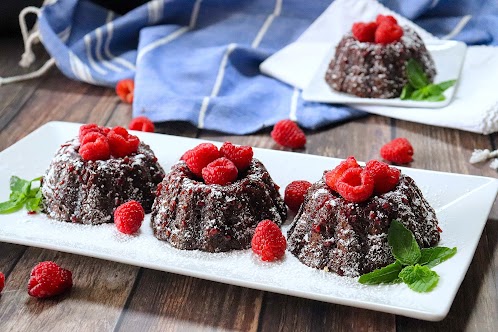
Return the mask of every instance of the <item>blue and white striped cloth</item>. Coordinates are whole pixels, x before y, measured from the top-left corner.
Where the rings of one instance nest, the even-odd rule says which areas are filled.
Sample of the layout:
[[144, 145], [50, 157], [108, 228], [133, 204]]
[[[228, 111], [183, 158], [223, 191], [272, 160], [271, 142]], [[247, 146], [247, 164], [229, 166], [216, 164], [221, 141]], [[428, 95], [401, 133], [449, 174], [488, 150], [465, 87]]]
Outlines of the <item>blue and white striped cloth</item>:
[[[343, 106], [303, 102], [299, 90], [259, 73], [259, 64], [270, 55], [296, 39], [330, 4], [332, 0], [154, 0], [122, 16], [98, 6], [87, 0], [50, 0], [45, 2], [39, 17], [39, 27], [43, 43], [61, 71], [68, 77], [88, 83], [113, 87], [122, 78], [135, 78], [134, 116], [144, 115], [156, 122], [175, 120], [188, 121], [198, 127], [236, 134], [246, 134], [274, 124], [278, 120], [288, 118], [297, 121], [302, 127], [313, 128], [362, 116], [366, 113]], [[448, 0], [383, 0], [384, 4], [410, 18], [431, 32], [442, 35], [451, 33], [469, 43], [481, 42], [498, 45], [498, 4], [477, 6], [473, 0], [452, 1]], [[472, 14], [479, 15], [465, 26], [457, 27]], [[442, 17], [446, 9], [452, 17]]]

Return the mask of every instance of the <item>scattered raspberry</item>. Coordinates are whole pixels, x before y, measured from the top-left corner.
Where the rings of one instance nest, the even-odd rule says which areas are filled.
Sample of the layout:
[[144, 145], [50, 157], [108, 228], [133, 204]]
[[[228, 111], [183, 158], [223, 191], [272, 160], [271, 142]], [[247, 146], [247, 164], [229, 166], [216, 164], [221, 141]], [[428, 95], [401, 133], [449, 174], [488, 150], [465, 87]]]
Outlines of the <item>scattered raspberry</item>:
[[365, 171], [370, 173], [374, 180], [374, 194], [382, 194], [390, 191], [396, 186], [399, 181], [400, 173], [399, 169], [392, 167], [385, 163], [375, 160], [371, 160], [366, 164]]
[[403, 35], [403, 29], [399, 25], [391, 23], [385, 21], [379, 25], [375, 33], [375, 43], [386, 44], [393, 43], [399, 41]]
[[236, 146], [229, 142], [224, 142], [220, 149], [221, 156], [222, 155], [230, 160], [235, 164], [239, 171], [242, 171], [249, 167], [250, 164], [253, 157], [253, 152], [252, 147], [248, 146]]
[[39, 298], [45, 298], [54, 296], [64, 292], [72, 287], [72, 273], [68, 270], [62, 268], [52, 261], [46, 261], [38, 264], [32, 269], [28, 286], [28, 295]]
[[213, 184], [226, 185], [236, 180], [238, 175], [238, 170], [234, 163], [225, 157], [221, 157], [213, 161], [206, 166], [202, 170], [202, 177], [206, 184]]
[[124, 79], [120, 81], [119, 81], [116, 86], [116, 93], [122, 101], [130, 104], [133, 102], [134, 94], [134, 80], [130, 79]]
[[366, 172], [361, 168], [351, 168], [346, 170], [342, 176], [337, 180], [336, 184], [337, 192], [345, 199], [349, 201], [358, 203], [366, 200], [372, 195], [374, 188], [374, 180], [370, 173]]
[[5, 276], [1, 271], [0, 274], [0, 294], [4, 288], [5, 284]]
[[140, 116], [131, 120], [131, 121], [128, 126], [129, 130], [134, 130], [146, 132], [154, 132], [155, 129], [154, 124], [150, 119], [144, 116]]
[[276, 123], [271, 133], [271, 137], [280, 145], [294, 149], [298, 149], [304, 147], [306, 143], [306, 137], [304, 133], [298, 126], [296, 123], [290, 120], [282, 120]]
[[140, 141], [135, 135], [130, 135], [126, 129], [118, 126], [113, 128], [107, 135], [108, 138], [111, 155], [115, 157], [120, 158], [127, 156], [137, 151]]
[[277, 260], [283, 257], [285, 253], [287, 243], [279, 227], [271, 220], [263, 220], [257, 225], [251, 244], [253, 252], [260, 256], [263, 261], [272, 261]]
[[132, 234], [136, 232], [141, 227], [145, 214], [144, 210], [142, 206], [139, 202], [131, 200], [119, 206], [114, 212], [114, 222], [116, 226], [119, 231], [125, 234]]
[[363, 42], [375, 42], [375, 35], [377, 27], [377, 23], [376, 22], [364, 23], [360, 22], [358, 23], [354, 23], [352, 29], [353, 35], [358, 41]]
[[[105, 160], [109, 159], [110, 155], [110, 148], [108, 140], [105, 136], [101, 135], [96, 137], [95, 141], [91, 141], [87, 140], [86, 143], [79, 148], [79, 153], [83, 159], [88, 161]], [[86, 137], [90, 137], [90, 133], [84, 136]]]
[[398, 25], [398, 23], [396, 19], [393, 16], [389, 15], [378, 15], [376, 19], [377, 26], [385, 22], [392, 24]]
[[360, 166], [357, 162], [355, 158], [352, 156], [350, 156], [333, 169], [325, 174], [325, 179], [327, 184], [331, 189], [336, 191], [336, 183], [338, 179], [342, 176], [347, 169], [352, 168], [360, 168]]
[[405, 164], [410, 163], [413, 159], [414, 150], [410, 142], [405, 138], [397, 138], [382, 146], [380, 150], [380, 154], [382, 158], [390, 162], [398, 164]]
[[307, 181], [299, 180], [301, 181], [294, 181], [289, 184], [285, 189], [284, 200], [288, 207], [293, 211], [298, 211], [300, 207], [304, 200], [305, 195], [312, 184]]
[[185, 152], [181, 159], [185, 161], [189, 169], [198, 177], [202, 177], [202, 169], [208, 165], [208, 164], [222, 156], [219, 150], [214, 144], [210, 143], [202, 143], [192, 149]]

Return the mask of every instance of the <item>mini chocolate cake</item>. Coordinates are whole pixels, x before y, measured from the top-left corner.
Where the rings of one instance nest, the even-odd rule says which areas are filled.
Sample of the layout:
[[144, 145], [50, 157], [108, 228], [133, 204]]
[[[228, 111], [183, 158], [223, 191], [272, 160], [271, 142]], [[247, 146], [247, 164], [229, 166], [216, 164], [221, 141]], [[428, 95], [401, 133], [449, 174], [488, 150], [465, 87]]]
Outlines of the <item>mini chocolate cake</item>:
[[85, 161], [78, 152], [80, 145], [78, 137], [62, 145], [53, 159], [43, 179], [42, 188], [44, 210], [53, 218], [62, 221], [87, 224], [99, 224], [113, 221], [113, 213], [116, 207], [130, 200], [135, 200], [141, 203], [146, 212], [150, 212], [155, 196], [155, 189], [165, 175], [161, 166], [157, 163], [157, 159], [149, 146], [141, 142], [136, 152], [123, 158], [111, 158], [107, 160]]
[[387, 233], [392, 220], [397, 219], [412, 231], [420, 247], [426, 247], [435, 246], [439, 240], [438, 224], [434, 210], [425, 199], [412, 178], [402, 174], [396, 187], [391, 191], [377, 196], [373, 196], [367, 201], [360, 203], [355, 203], [347, 201], [338, 194], [329, 188], [323, 179], [316, 183], [309, 189], [304, 201], [288, 232], [288, 248], [303, 264], [316, 268], [334, 272], [340, 275], [355, 277], [394, 262], [387, 240]]
[[158, 195], [152, 208], [151, 223], [155, 235], [158, 239], [167, 241], [176, 248], [190, 250], [197, 249], [210, 252], [219, 252], [237, 249], [246, 249], [250, 247], [253, 234], [258, 223], [265, 219], [269, 219], [280, 225], [285, 221], [287, 212], [286, 207], [279, 193], [278, 188], [261, 162], [253, 158], [248, 168], [239, 174], [239, 178], [233, 183], [227, 185], [207, 184], [196, 178], [184, 161], [180, 161], [173, 166], [158, 188]]
[[361, 42], [355, 39], [352, 33], [346, 34], [336, 48], [335, 56], [331, 61], [325, 76], [325, 80], [332, 89], [365, 98], [398, 98], [408, 81], [405, 68], [408, 60], [414, 59], [421, 65], [428, 79], [432, 82], [436, 74], [434, 62], [419, 35], [413, 30], [405, 26], [403, 35], [399, 41], [388, 44], [380, 44], [369, 42]]

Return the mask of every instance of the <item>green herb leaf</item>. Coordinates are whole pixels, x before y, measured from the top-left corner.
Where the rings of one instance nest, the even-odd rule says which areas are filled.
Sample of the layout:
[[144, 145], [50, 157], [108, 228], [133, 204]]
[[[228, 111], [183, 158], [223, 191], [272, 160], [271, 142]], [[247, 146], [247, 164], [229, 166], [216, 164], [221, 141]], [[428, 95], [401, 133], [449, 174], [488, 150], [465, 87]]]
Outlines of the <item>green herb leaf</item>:
[[24, 204], [24, 200], [17, 200], [19, 201], [12, 200], [8, 200], [10, 201], [1, 202], [0, 205], [0, 214], [4, 214], [11, 213], [15, 212], [22, 208], [23, 204]]
[[442, 95], [429, 96], [424, 99], [426, 101], [436, 102], [445, 100], [446, 99], [444, 95], [440, 94]]
[[404, 265], [412, 265], [416, 263], [419, 259], [421, 255], [419, 246], [414, 237], [411, 231], [406, 228], [403, 224], [396, 220], [393, 220], [389, 228], [388, 235], [388, 242], [392, 249], [392, 254], [398, 261]]
[[438, 283], [439, 279], [439, 275], [434, 271], [430, 270], [430, 268], [426, 266], [422, 266], [418, 264], [414, 266], [408, 266], [403, 269], [399, 274], [399, 276], [408, 287], [413, 290], [417, 292], [428, 292], [432, 290]]
[[401, 100], [405, 100], [410, 99], [411, 95], [415, 89], [414, 90], [413, 86], [409, 83], [403, 87], [400, 97]]
[[416, 60], [412, 59], [409, 59], [406, 66], [406, 71], [408, 79], [410, 83], [414, 88], [419, 89], [420, 89], [426, 86], [430, 83], [421, 66]]
[[429, 268], [431, 268], [441, 263], [454, 256], [457, 251], [456, 247], [452, 248], [444, 247], [433, 247], [431, 248], [425, 248], [421, 249], [421, 256], [418, 262], [418, 264], [426, 266]]
[[16, 176], [11, 176], [10, 181], [10, 190], [13, 192], [23, 193], [27, 194], [28, 193], [30, 188], [31, 182], [20, 178]]
[[425, 99], [427, 95], [427, 92], [426, 92], [423, 87], [422, 89], [415, 90], [412, 94], [410, 98], [412, 100], [421, 101]]
[[449, 81], [445, 81], [438, 84], [437, 85], [443, 92], [452, 86], [456, 83], [456, 80], [447, 80]]
[[444, 91], [439, 85], [431, 84], [428, 85], [428, 86], [423, 89], [426, 89], [428, 95], [431, 96], [440, 96]]
[[398, 260], [396, 262], [379, 269], [377, 269], [369, 273], [365, 274], [360, 277], [358, 281], [362, 284], [367, 284], [369, 285], [385, 283], [392, 283], [399, 282], [398, 274], [403, 269], [402, 265]]

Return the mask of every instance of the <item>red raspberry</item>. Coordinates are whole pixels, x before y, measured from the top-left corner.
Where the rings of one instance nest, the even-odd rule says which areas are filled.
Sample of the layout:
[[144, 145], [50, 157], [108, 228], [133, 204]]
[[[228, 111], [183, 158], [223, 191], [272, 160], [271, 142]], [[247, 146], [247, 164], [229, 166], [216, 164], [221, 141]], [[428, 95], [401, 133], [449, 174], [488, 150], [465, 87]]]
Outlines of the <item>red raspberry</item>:
[[79, 133], [79, 138], [80, 144], [86, 134], [94, 132], [104, 134], [102, 135], [107, 135], [108, 131], [109, 133], [109, 128], [96, 125], [97, 124], [87, 124], [80, 126]]
[[185, 161], [189, 169], [198, 177], [202, 177], [202, 169], [208, 165], [208, 164], [222, 156], [219, 150], [214, 144], [210, 143], [202, 143], [192, 149], [185, 152], [181, 159]]
[[390, 162], [398, 164], [405, 164], [410, 163], [413, 159], [414, 150], [410, 142], [405, 138], [397, 138], [382, 146], [380, 150], [380, 154], [382, 158]]
[[360, 168], [360, 166], [357, 162], [355, 158], [352, 156], [350, 156], [333, 169], [325, 174], [325, 179], [327, 184], [332, 190], [336, 191], [336, 183], [338, 179], [342, 176], [347, 169], [352, 168]]
[[349, 201], [357, 203], [362, 202], [368, 199], [372, 195], [374, 188], [374, 180], [370, 173], [366, 172], [361, 168], [351, 168], [346, 170], [342, 176], [337, 180], [336, 184], [337, 192], [345, 199]]
[[116, 93], [122, 101], [130, 104], [133, 102], [134, 92], [134, 80], [130, 79], [123, 79], [118, 82], [116, 86]]
[[373, 22], [367, 23], [357, 22], [359, 23], [354, 23], [352, 29], [353, 35], [358, 41], [363, 42], [372, 42], [372, 44], [375, 40], [375, 35], [377, 28], [377, 23]]
[[383, 44], [387, 44], [396, 42], [400, 40], [403, 35], [403, 29], [398, 25], [385, 21], [379, 25], [375, 33], [375, 43]]
[[202, 169], [202, 177], [206, 184], [213, 184], [226, 185], [236, 180], [238, 175], [238, 170], [234, 163], [225, 157], [222, 157], [215, 160]]
[[45, 298], [54, 296], [62, 293], [71, 288], [73, 284], [72, 281], [72, 273], [68, 270], [62, 268], [52, 261], [46, 261], [38, 264], [32, 269], [29, 282], [28, 283], [28, 295], [39, 298]]
[[90, 142], [94, 142], [99, 138], [103, 138], [106, 140], [107, 140], [106, 136], [99, 131], [100, 132], [89, 132], [85, 134], [81, 139], [80, 137], [80, 146], [82, 146]]
[[298, 149], [304, 147], [306, 143], [306, 137], [304, 133], [298, 126], [296, 123], [290, 120], [282, 120], [276, 123], [271, 133], [271, 137], [280, 145], [294, 149]]
[[144, 210], [142, 206], [139, 202], [131, 200], [119, 206], [114, 212], [114, 222], [118, 230], [119, 231], [125, 234], [132, 234], [138, 231], [141, 226], [144, 219], [145, 214]]
[[[83, 138], [86, 139], [86, 143], [79, 148], [79, 152], [82, 158], [88, 161], [105, 160], [109, 159], [110, 155], [110, 149], [108, 140], [105, 136], [97, 134], [98, 135], [88, 134]], [[90, 135], [95, 136], [95, 141], [90, 141]]]
[[391, 191], [397, 185], [399, 181], [400, 173], [399, 169], [392, 167], [385, 163], [375, 160], [371, 160], [366, 164], [365, 171], [370, 173], [374, 180], [374, 193], [378, 195]]
[[129, 130], [134, 130], [146, 132], [154, 132], [155, 129], [154, 124], [150, 119], [144, 116], [140, 116], [131, 120], [131, 121], [128, 126]]
[[0, 294], [4, 288], [5, 284], [5, 276], [1, 271], [0, 274]]
[[135, 135], [130, 135], [126, 129], [118, 126], [113, 128], [107, 135], [110, 147], [111, 155], [117, 158], [121, 158], [129, 155], [137, 151], [140, 141]]
[[287, 205], [291, 210], [296, 212], [304, 201], [304, 197], [308, 190], [312, 184], [307, 181], [302, 180], [300, 181], [294, 181], [289, 184], [285, 189], [284, 200]]
[[236, 146], [229, 142], [224, 142], [220, 149], [221, 155], [229, 159], [235, 164], [239, 171], [242, 171], [249, 167], [250, 164], [253, 157], [253, 151], [252, 147], [248, 146]]
[[274, 261], [283, 257], [285, 253], [287, 243], [279, 227], [271, 220], [262, 220], [257, 226], [251, 242], [251, 246], [254, 253], [260, 256], [263, 261]]
[[376, 19], [377, 26], [385, 22], [397, 25], [398, 23], [396, 19], [392, 16], [390, 15], [381, 15], [379, 14]]

